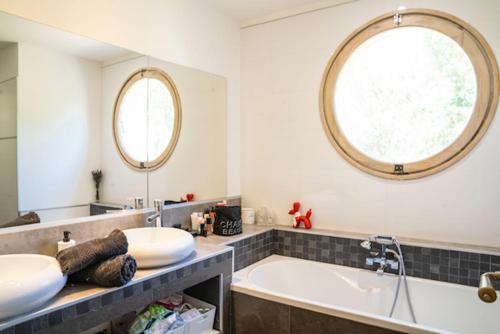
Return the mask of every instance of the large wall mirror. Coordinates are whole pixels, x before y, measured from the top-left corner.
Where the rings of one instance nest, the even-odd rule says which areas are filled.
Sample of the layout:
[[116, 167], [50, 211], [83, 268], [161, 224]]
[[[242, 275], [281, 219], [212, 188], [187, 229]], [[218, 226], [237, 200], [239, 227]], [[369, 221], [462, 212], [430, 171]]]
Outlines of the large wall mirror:
[[[0, 157], [0, 228], [32, 223], [44, 223], [134, 208], [134, 198], [143, 198], [145, 207], [151, 206], [154, 198], [177, 201], [188, 193], [193, 193], [196, 200], [226, 196], [226, 78], [198, 70], [174, 64], [6, 14], [0, 12]], [[95, 180], [100, 181], [98, 194]]]

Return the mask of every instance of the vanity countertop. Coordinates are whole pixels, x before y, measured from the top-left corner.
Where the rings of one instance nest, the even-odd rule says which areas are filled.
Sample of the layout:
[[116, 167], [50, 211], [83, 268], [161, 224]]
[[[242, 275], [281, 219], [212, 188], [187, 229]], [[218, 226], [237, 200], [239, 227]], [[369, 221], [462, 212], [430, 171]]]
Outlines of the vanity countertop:
[[221, 244], [220, 242], [215, 242], [209, 238], [196, 238], [196, 245], [195, 252], [188, 258], [178, 263], [160, 268], [137, 270], [133, 280], [123, 287], [113, 288], [106, 288], [88, 284], [72, 283], [68, 284], [48, 303], [43, 307], [30, 313], [25, 314], [6, 319], [0, 320], [0, 331], [52, 312], [69, 307], [75, 304], [86, 301], [104, 294], [130, 286], [185, 267], [197, 262], [205, 260], [227, 252], [232, 250], [232, 248]]
[[75, 283], [68, 284], [48, 303], [43, 307], [30, 313], [24, 314], [10, 318], [0, 320], [0, 331], [41, 316], [105, 294], [110, 292], [124, 288], [138, 283], [179, 269], [232, 250], [232, 248], [226, 245], [273, 229], [273, 226], [257, 226], [245, 225], [243, 233], [235, 236], [225, 237], [215, 235], [211, 235], [207, 238], [199, 237], [195, 238], [195, 242], [196, 246], [195, 251], [190, 257], [178, 263], [160, 268], [150, 269], [138, 269], [133, 279], [125, 287], [112, 288], [100, 287], [95, 285]]

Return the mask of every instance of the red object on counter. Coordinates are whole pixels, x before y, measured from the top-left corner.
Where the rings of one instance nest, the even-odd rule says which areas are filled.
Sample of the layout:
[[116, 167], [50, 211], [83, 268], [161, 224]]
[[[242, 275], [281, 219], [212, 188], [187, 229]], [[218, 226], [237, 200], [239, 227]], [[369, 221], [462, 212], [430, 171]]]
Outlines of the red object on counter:
[[302, 222], [303, 224], [304, 222], [304, 228], [307, 229], [311, 229], [312, 226], [310, 218], [312, 215], [312, 211], [310, 208], [307, 212], [306, 215], [301, 215], [300, 210], [300, 206], [301, 206], [300, 202], [294, 202], [293, 205], [292, 209], [289, 211], [289, 215], [293, 215], [293, 225], [292, 223], [293, 228], [299, 228]]
[[187, 193], [185, 197], [181, 197], [180, 200], [182, 202], [192, 202], [194, 199], [194, 194], [192, 193]]
[[293, 204], [293, 208], [289, 211], [289, 215], [294, 215], [299, 212], [300, 208], [300, 202], [294, 202]]

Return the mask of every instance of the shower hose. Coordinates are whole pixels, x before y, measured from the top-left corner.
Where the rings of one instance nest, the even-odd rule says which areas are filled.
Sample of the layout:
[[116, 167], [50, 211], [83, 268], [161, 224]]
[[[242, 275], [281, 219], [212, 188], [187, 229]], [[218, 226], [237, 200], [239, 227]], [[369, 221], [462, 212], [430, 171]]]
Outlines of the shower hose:
[[393, 251], [392, 252], [397, 259], [400, 264], [399, 267], [398, 279], [397, 286], [389, 317], [392, 317], [395, 310], [396, 305], [400, 290], [402, 277], [403, 277], [403, 281], [405, 288], [406, 296], [412, 320], [415, 324], [417, 322], [411, 301], [406, 274], [403, 256], [399, 241], [395, 240], [393, 241], [396, 246], [399, 254]]

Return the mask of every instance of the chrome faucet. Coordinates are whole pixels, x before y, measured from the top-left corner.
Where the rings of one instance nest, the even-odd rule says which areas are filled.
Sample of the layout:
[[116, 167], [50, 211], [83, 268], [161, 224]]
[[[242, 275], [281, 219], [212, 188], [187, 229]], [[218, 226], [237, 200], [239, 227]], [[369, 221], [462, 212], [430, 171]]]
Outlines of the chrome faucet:
[[478, 294], [479, 298], [484, 302], [488, 303], [492, 303], [496, 301], [497, 297], [497, 293], [492, 283], [492, 280], [500, 280], [500, 271], [495, 272], [489, 272], [483, 273], [480, 277], [480, 281], [479, 285]]
[[162, 227], [163, 224], [162, 217], [163, 201], [159, 199], [155, 199], [153, 202], [154, 205], [155, 213], [147, 218], [147, 222], [151, 224], [154, 220], [156, 222], [155, 226], [158, 227]]
[[[366, 265], [371, 266], [378, 264], [379, 266], [376, 272], [379, 276], [383, 275], [386, 268], [390, 267], [389, 268], [393, 270], [398, 270], [399, 266], [398, 255], [398, 254], [387, 246], [394, 244], [394, 238], [391, 236], [372, 236], [367, 240], [361, 242], [361, 246], [366, 249], [370, 251], [371, 257], [366, 257]], [[380, 252], [372, 250], [372, 243], [380, 244], [381, 248]], [[392, 253], [390, 254], [396, 255], [396, 259], [387, 259], [387, 253]]]

